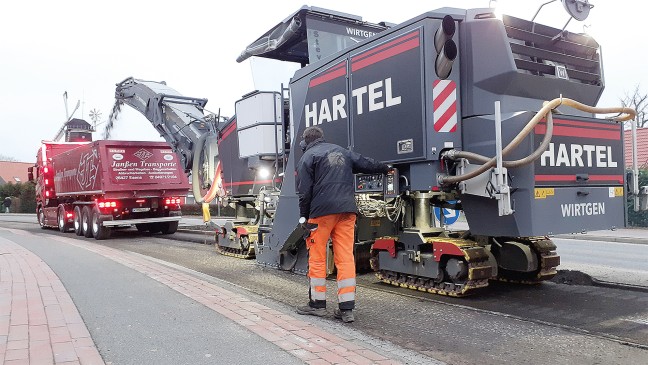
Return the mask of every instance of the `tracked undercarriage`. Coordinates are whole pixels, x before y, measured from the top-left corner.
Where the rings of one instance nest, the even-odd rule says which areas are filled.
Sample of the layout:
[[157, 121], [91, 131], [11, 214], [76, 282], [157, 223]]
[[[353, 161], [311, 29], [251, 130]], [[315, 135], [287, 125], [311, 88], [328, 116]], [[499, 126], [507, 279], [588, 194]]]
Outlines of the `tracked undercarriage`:
[[255, 257], [255, 249], [258, 239], [258, 225], [236, 225], [231, 222], [227, 222], [224, 226], [217, 229], [215, 236], [215, 245], [217, 252], [223, 255], [233, 257], [244, 259], [251, 259]]
[[[556, 246], [548, 237], [527, 237], [523, 238], [514, 238], [507, 241], [519, 248], [517, 262], [523, 263], [527, 257], [527, 268], [520, 267], [519, 263], [515, 268], [509, 265], [499, 267], [496, 279], [500, 281], [528, 284], [535, 284], [553, 278], [557, 273], [556, 267], [560, 265], [560, 256], [555, 253]], [[492, 245], [491, 250], [497, 250]], [[500, 259], [498, 263], [504, 260]]]
[[549, 239], [542, 237], [507, 239], [500, 243], [491, 237], [488, 241], [500, 246], [483, 245], [478, 241], [460, 238], [428, 237], [417, 245], [410, 243], [415, 234], [398, 237], [389, 237], [377, 240], [371, 250], [371, 265], [380, 281], [397, 286], [437, 294], [459, 297], [471, 295], [481, 288], [487, 287], [489, 279], [495, 279], [510, 282], [533, 284], [552, 278], [560, 261], [554, 250], [555, 246]]

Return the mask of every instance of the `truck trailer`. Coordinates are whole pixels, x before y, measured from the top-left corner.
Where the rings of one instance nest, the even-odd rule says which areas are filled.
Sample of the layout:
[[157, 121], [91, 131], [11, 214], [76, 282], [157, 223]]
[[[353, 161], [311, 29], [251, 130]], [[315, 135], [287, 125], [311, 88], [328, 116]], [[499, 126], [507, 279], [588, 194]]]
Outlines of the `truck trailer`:
[[189, 189], [189, 183], [176, 156], [165, 142], [116, 141], [104, 140], [92, 142], [43, 142], [38, 152], [34, 178], [34, 168], [30, 173], [36, 184], [37, 217], [41, 228], [58, 228], [62, 233], [73, 229], [77, 235], [100, 240], [109, 238], [114, 227], [136, 225], [138, 230], [154, 233], [172, 234], [176, 231], [181, 217], [180, 208]]

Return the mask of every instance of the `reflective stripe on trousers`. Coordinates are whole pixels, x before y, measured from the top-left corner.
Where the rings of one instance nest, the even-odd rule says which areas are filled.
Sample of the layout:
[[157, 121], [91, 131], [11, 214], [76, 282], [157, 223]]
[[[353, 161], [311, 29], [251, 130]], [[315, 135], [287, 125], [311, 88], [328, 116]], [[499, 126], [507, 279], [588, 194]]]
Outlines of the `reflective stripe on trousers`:
[[326, 279], [318, 278], [309, 278], [310, 286], [310, 297], [311, 301], [326, 301]]
[[322, 301], [325, 308], [325, 293], [326, 289], [325, 282], [318, 281], [326, 279], [326, 263], [327, 243], [330, 237], [333, 243], [334, 262], [337, 269], [338, 299], [340, 309], [353, 309], [355, 305], [355, 293], [356, 289], [355, 274], [355, 262], [353, 252], [354, 247], [355, 213], [340, 213], [309, 219], [310, 223], [318, 224], [318, 228], [313, 232], [307, 240], [307, 246], [309, 250], [309, 267], [308, 276], [310, 280], [310, 291], [311, 307], [322, 307]]

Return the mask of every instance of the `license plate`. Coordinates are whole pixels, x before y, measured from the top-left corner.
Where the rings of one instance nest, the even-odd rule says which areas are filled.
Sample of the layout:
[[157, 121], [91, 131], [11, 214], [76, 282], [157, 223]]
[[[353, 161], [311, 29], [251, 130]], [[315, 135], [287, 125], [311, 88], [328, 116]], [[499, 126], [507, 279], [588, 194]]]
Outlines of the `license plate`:
[[132, 208], [132, 212], [145, 212], [150, 211], [151, 208], [147, 207], [143, 207], [141, 208]]

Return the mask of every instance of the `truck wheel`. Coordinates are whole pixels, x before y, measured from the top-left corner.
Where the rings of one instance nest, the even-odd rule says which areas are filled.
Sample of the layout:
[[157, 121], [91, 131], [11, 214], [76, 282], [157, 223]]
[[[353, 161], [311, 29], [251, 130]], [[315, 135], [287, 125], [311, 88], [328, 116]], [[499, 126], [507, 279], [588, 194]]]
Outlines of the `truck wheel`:
[[75, 206], [74, 211], [74, 231], [77, 236], [82, 236], [83, 234], [83, 229], [81, 220], [82, 218], [82, 214], [81, 210], [79, 206]]
[[162, 234], [172, 234], [176, 232], [178, 228], [178, 223], [180, 223], [176, 221], [174, 222], [167, 222], [161, 223], [161, 230]]
[[67, 212], [63, 206], [60, 206], [58, 210], [58, 227], [59, 231], [64, 233], [68, 231], [70, 227], [69, 223], [67, 221], [67, 215], [66, 217]]
[[83, 234], [86, 238], [90, 238], [94, 236], [93, 235], [91, 227], [91, 212], [89, 207], [88, 206], [84, 206], [82, 210], [81, 219], [82, 224]]
[[156, 233], [161, 232], [162, 228], [162, 224], [160, 223], [150, 223], [148, 229], [151, 234], [155, 234]]
[[39, 225], [40, 225], [41, 229], [46, 229], [45, 222], [45, 216], [43, 208], [42, 207], [38, 209], [37, 217]]
[[99, 209], [95, 206], [93, 209], [91, 223], [92, 221], [91, 227], [94, 238], [98, 240], [103, 240], [109, 238], [111, 233], [111, 228], [102, 225], [101, 217], [101, 213]]
[[149, 228], [148, 224], [135, 224], [136, 228], [138, 231], [139, 232], [147, 232]]

